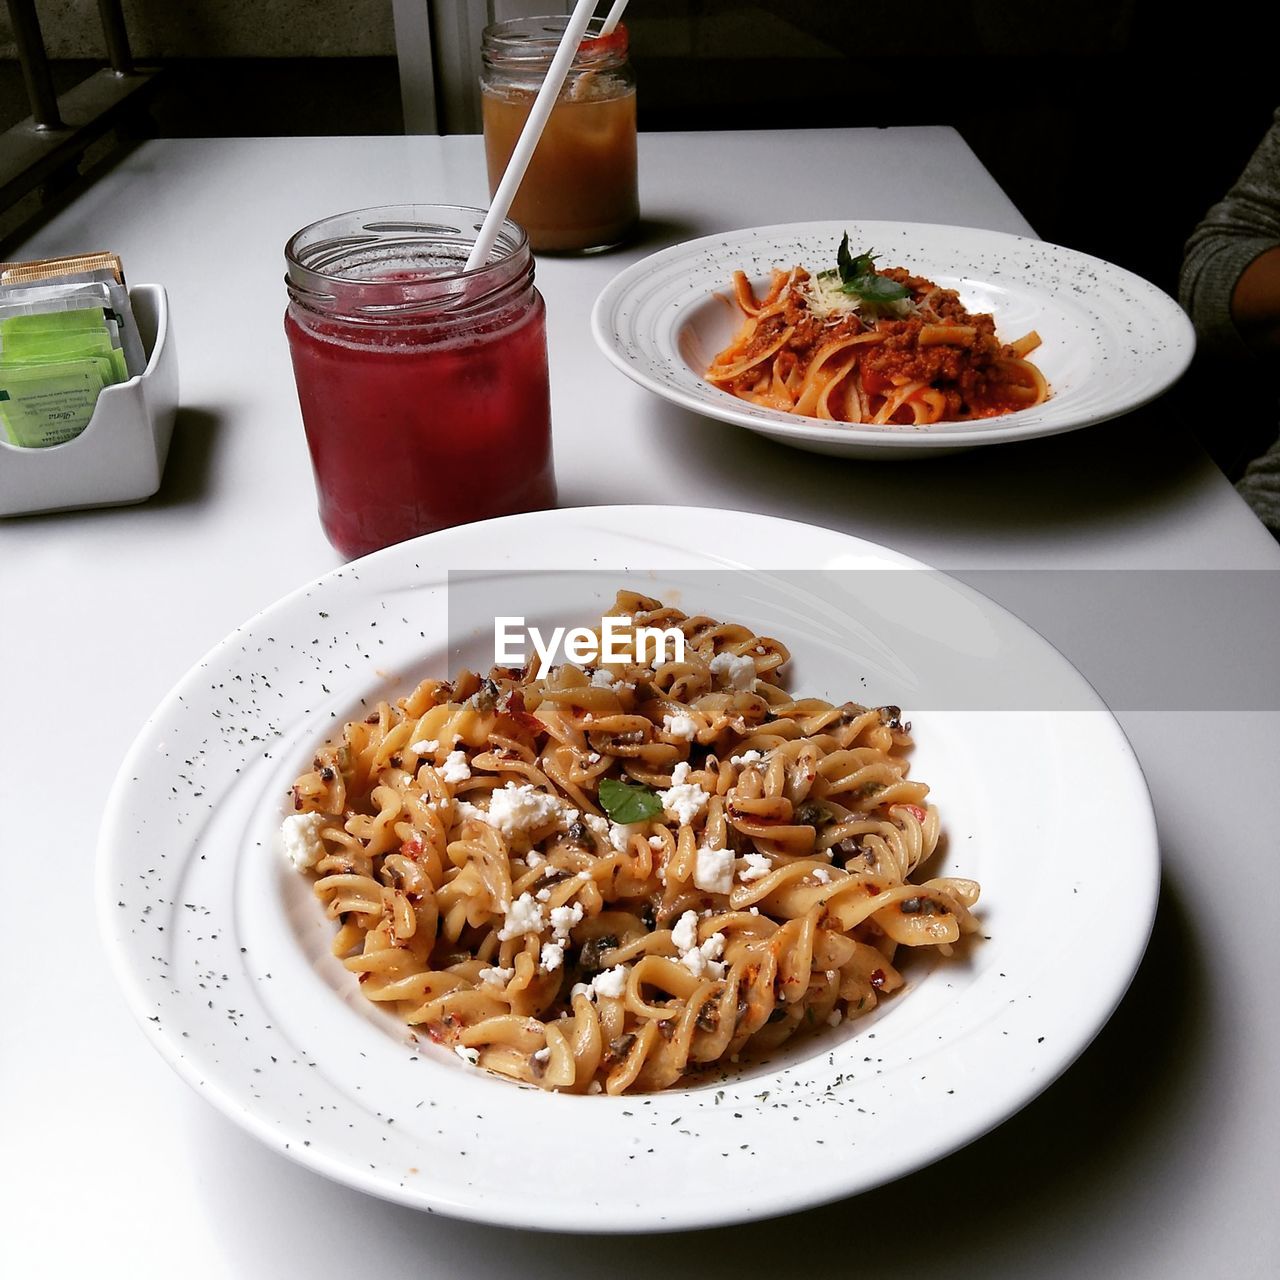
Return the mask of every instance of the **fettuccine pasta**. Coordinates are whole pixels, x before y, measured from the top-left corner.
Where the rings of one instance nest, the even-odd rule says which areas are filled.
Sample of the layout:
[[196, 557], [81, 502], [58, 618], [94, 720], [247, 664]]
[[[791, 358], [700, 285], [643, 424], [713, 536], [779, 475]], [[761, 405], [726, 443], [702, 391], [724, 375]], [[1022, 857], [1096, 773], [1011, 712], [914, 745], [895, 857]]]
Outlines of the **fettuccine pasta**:
[[639, 595], [621, 591], [609, 615], [651, 627], [678, 627], [686, 638], [684, 661], [624, 662], [592, 668], [564, 665], [536, 680], [531, 666], [425, 681], [406, 696], [346, 725], [294, 785], [283, 841], [338, 927], [332, 948], [368, 996], [471, 1063], [527, 1084], [578, 1093], [659, 1090], [816, 1027], [865, 1014], [904, 984], [894, 960], [900, 946], [946, 953], [977, 925], [970, 913], [980, 891], [971, 879], [917, 877], [939, 843], [939, 819], [924, 784], [908, 778], [909, 729], [897, 709], [792, 697], [779, 682], [789, 651], [746, 627], [683, 614]]
[[705, 371], [708, 382], [746, 401], [783, 412], [850, 424], [919, 425], [993, 417], [1036, 406], [1050, 395], [1044, 376], [1026, 357], [1041, 344], [1034, 330], [1009, 344], [999, 342], [991, 314], [967, 312], [956, 293], [901, 268], [875, 269], [871, 254], [851, 255], [846, 235], [837, 269], [812, 274], [801, 266], [775, 271], [762, 298], [741, 270], [733, 274], [734, 301], [743, 318], [736, 336]]

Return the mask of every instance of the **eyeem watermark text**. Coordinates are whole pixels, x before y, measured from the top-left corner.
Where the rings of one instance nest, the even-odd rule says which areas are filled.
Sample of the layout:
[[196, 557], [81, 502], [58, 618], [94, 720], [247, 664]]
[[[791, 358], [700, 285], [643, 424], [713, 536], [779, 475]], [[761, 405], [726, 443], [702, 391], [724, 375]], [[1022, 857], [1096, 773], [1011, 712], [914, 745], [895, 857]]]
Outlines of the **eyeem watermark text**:
[[631, 617], [605, 616], [598, 634], [588, 627], [555, 627], [546, 638], [537, 626], [528, 626], [523, 616], [500, 616], [494, 618], [494, 649], [496, 665], [524, 665], [527, 645], [531, 645], [539, 663], [534, 677], [542, 679], [558, 660], [587, 665], [632, 662], [649, 665], [672, 661], [683, 662], [685, 655], [685, 636], [679, 628], [637, 627]]

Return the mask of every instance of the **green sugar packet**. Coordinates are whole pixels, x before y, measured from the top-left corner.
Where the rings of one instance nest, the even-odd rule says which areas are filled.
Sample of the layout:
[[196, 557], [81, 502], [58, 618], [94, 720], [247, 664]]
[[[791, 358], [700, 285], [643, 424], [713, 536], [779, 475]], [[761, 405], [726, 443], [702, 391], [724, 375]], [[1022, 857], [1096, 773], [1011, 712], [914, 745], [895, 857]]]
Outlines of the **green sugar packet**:
[[100, 306], [61, 311], [0, 315], [0, 421], [11, 444], [37, 449], [65, 442], [80, 434], [91, 418], [101, 389], [129, 378], [124, 353], [119, 344], [119, 329]]
[[108, 386], [127, 380], [128, 374], [123, 350], [108, 343], [77, 342], [51, 342], [32, 349], [7, 347], [0, 351], [0, 368], [28, 368], [52, 366], [84, 360], [92, 360], [98, 363], [102, 372], [103, 385]]
[[5, 363], [18, 363], [27, 358], [54, 355], [74, 358], [81, 354], [100, 354], [110, 356], [112, 352], [121, 350], [119, 325], [100, 307], [67, 311], [0, 316], [0, 359]]
[[0, 341], [30, 333], [68, 333], [105, 331], [107, 323], [107, 313], [103, 308], [94, 306], [58, 311], [32, 312], [28, 314], [10, 314], [0, 317]]
[[0, 367], [0, 422], [10, 443], [26, 448], [43, 448], [63, 443], [80, 435], [91, 418], [103, 383], [100, 359], [86, 359], [49, 365]]

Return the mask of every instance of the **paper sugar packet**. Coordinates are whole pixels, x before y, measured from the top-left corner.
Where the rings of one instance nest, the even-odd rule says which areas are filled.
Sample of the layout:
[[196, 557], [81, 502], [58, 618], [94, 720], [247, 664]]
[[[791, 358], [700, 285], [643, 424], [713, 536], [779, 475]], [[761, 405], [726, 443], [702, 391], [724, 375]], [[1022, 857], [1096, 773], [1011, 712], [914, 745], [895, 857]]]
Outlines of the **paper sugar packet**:
[[145, 368], [145, 356], [117, 256], [104, 254], [0, 266], [0, 431], [11, 444], [28, 448], [49, 447], [75, 438], [89, 424], [101, 389], [125, 381]]

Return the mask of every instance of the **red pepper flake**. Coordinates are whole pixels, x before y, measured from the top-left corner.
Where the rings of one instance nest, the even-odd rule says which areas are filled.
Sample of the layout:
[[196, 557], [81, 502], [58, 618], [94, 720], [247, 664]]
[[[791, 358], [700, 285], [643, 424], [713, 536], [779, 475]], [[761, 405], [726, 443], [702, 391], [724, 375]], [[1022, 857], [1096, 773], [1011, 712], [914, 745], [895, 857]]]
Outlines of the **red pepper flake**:
[[420, 835], [416, 834], [402, 842], [400, 851], [402, 855], [413, 861], [417, 861], [423, 851], [423, 843]]
[[913, 804], [904, 804], [896, 806], [904, 809], [911, 813], [919, 822], [923, 823], [927, 815], [925, 809], [921, 806]]
[[880, 887], [873, 883], [867, 882], [864, 887], [869, 896], [877, 896], [881, 891]]
[[500, 699], [497, 705], [499, 712], [513, 720], [523, 728], [536, 735], [546, 732], [546, 725], [527, 711], [522, 691], [517, 688], [509, 691]]
[[886, 979], [886, 975], [882, 969], [878, 968], [871, 973], [869, 980], [872, 987], [877, 990], [883, 989]]

